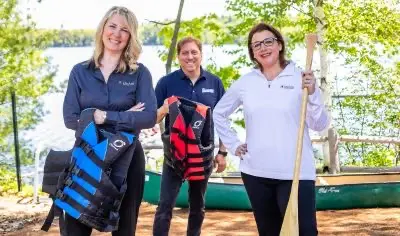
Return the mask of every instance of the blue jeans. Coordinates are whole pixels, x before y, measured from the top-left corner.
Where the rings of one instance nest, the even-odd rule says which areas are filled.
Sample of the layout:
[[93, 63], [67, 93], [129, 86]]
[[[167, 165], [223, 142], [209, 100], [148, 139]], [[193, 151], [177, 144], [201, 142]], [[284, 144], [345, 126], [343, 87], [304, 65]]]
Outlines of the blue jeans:
[[[168, 166], [164, 160], [161, 185], [160, 201], [156, 211], [153, 227], [153, 236], [167, 236], [169, 231], [172, 215], [172, 211], [175, 205], [178, 194], [183, 182], [181, 177], [176, 174], [172, 167]], [[189, 215], [187, 231], [187, 236], [198, 236], [201, 232], [201, 228], [205, 214], [205, 192], [207, 187], [208, 177], [204, 180], [198, 181], [189, 181]]]
[[[241, 173], [242, 177], [249, 199], [251, 203], [258, 231], [260, 236], [279, 236], [282, 224], [291, 190], [292, 180], [281, 180], [259, 177]], [[299, 183], [298, 208], [299, 236], [314, 236], [318, 235], [317, 227], [316, 214], [315, 189], [315, 181], [309, 180], [300, 180]]]

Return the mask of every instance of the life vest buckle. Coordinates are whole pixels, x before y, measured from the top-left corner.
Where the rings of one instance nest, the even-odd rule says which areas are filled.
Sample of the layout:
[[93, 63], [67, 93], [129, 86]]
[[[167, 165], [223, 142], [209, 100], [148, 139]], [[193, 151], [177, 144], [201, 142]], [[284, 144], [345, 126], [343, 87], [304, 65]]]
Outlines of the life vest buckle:
[[112, 169], [111, 167], [110, 167], [106, 169], [105, 172], [106, 175], [109, 176], [111, 175]]
[[116, 210], [118, 210], [121, 203], [121, 201], [119, 200], [115, 200], [113, 204], [113, 208]]
[[70, 187], [73, 183], [73, 181], [71, 177], [69, 177], [66, 181], [64, 185], [67, 187]]
[[76, 166], [74, 166], [71, 171], [71, 173], [77, 176], [81, 176], [80, 175], [81, 170]]
[[180, 132], [178, 132], [178, 137], [182, 139], [182, 140], [186, 140], [186, 138], [184, 134]]
[[90, 146], [89, 144], [85, 143], [84, 142], [81, 146], [81, 147], [85, 154], [86, 153], [88, 155], [93, 152], [93, 150]]
[[65, 193], [64, 195], [63, 191], [59, 190], [56, 192], [56, 196], [55, 194], [56, 198], [57, 198], [61, 200], [65, 200]]

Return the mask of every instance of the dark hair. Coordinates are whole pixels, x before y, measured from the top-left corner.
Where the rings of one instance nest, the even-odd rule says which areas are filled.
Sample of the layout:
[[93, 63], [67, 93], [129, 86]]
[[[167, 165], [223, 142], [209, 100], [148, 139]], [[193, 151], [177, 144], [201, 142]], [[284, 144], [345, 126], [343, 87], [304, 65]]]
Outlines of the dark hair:
[[250, 58], [257, 66], [259, 68], [263, 71], [262, 65], [255, 59], [253, 50], [251, 46], [252, 44], [252, 39], [254, 34], [260, 32], [265, 31], [269, 31], [277, 38], [277, 42], [281, 44], [282, 45], [282, 49], [279, 53], [279, 59], [281, 68], [284, 68], [287, 63], [287, 61], [285, 58], [285, 43], [282, 34], [276, 29], [270, 25], [267, 24], [262, 22], [263, 23], [259, 23], [253, 27], [249, 33], [248, 38], [248, 50]]
[[190, 36], [186, 37], [185, 37], [180, 40], [179, 41], [177, 44], [177, 54], [181, 53], [180, 52], [182, 47], [187, 43], [194, 42], [197, 46], [199, 49], [201, 53], [202, 51], [202, 44], [200, 40]]

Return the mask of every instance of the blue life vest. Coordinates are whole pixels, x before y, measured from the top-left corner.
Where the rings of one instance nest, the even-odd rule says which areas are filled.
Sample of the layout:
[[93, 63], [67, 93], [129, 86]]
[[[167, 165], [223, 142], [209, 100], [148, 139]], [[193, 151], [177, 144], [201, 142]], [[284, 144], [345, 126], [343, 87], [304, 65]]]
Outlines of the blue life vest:
[[96, 109], [87, 109], [81, 112], [78, 127], [76, 134], [76, 139], [68, 167], [62, 172], [58, 180], [57, 189], [53, 197], [54, 203], [44, 224], [41, 230], [48, 231], [54, 217], [54, 211], [60, 209], [82, 223], [99, 231], [104, 232], [110, 232], [118, 229], [119, 215], [119, 209], [127, 188], [126, 178], [128, 170], [133, 154], [136, 142], [135, 135], [124, 132], [118, 132], [113, 134], [100, 130], [94, 122], [93, 114]]

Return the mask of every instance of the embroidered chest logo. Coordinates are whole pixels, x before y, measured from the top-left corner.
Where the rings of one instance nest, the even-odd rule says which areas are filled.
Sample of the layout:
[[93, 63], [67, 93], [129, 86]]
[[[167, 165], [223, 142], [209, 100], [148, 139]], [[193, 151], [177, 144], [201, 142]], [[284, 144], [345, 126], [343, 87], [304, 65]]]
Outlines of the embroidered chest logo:
[[292, 85], [281, 85], [280, 87], [284, 89], [294, 89], [294, 86]]
[[210, 89], [202, 88], [202, 93], [214, 93], [214, 89]]
[[133, 82], [119, 81], [119, 84], [125, 86], [133, 86], [136, 84]]

